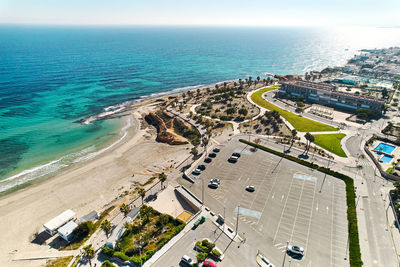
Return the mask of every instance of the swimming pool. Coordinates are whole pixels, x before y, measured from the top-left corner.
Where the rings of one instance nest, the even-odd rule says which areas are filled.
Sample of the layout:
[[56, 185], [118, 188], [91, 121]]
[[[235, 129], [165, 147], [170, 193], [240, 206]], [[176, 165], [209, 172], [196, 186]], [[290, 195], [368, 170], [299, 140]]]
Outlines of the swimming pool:
[[373, 150], [376, 152], [382, 152], [386, 154], [390, 154], [395, 150], [396, 146], [390, 145], [385, 143], [381, 143]]
[[384, 163], [390, 163], [392, 161], [393, 157], [389, 156], [384, 154], [380, 159], [381, 162]]

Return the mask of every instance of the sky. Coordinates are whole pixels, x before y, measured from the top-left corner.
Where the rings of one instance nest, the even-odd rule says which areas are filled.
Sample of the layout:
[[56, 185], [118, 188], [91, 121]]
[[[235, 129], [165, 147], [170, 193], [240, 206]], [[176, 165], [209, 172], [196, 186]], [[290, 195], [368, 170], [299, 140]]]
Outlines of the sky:
[[255, 26], [344, 26], [348, 25], [359, 26], [400, 26], [400, 0], [250, 0], [123, 0], [0, 0], [0, 23], [25, 24], [52, 24], [137, 25], [232, 25]]

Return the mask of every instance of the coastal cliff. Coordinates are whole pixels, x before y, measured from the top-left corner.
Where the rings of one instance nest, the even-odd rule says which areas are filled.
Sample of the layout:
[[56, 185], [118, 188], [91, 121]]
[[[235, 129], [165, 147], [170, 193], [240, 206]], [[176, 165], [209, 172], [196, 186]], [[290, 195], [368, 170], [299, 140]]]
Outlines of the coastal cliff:
[[184, 137], [180, 136], [174, 132], [174, 121], [178, 121], [178, 118], [173, 119], [166, 114], [165, 112], [161, 111], [157, 111], [155, 112], [151, 112], [145, 116], [146, 121], [150, 124], [156, 127], [157, 131], [157, 136], [156, 141], [172, 145], [176, 145], [187, 144], [188, 140]]

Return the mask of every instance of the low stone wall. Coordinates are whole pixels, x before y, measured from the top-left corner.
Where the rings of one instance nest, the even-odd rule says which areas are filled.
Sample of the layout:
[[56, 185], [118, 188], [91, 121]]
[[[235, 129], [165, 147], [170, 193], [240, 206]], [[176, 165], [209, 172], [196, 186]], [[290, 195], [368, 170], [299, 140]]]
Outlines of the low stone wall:
[[399, 181], [400, 179], [400, 177], [395, 175], [390, 174], [385, 171], [381, 168], [381, 166], [377, 160], [374, 156], [370, 151], [368, 148], [369, 147], [365, 145], [364, 148], [364, 150], [367, 154], [373, 161], [375, 165], [380, 172], [382, 176], [383, 177], [390, 180]]

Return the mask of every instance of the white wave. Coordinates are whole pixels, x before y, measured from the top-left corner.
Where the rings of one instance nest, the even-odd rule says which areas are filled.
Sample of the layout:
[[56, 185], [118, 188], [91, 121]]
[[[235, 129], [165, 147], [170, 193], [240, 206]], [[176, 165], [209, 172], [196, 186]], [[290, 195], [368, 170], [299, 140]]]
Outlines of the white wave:
[[45, 164], [28, 169], [21, 172], [17, 174], [0, 181], [0, 192], [5, 191], [14, 187], [56, 172], [75, 163], [82, 162], [89, 160], [103, 153], [118, 144], [127, 136], [128, 132], [128, 128], [132, 126], [132, 120], [130, 117], [127, 122], [121, 130], [122, 136], [116, 141], [107, 147], [95, 152], [89, 153], [94, 150], [96, 146], [91, 146], [82, 150], [78, 152], [69, 154], [62, 157], [58, 159]]

